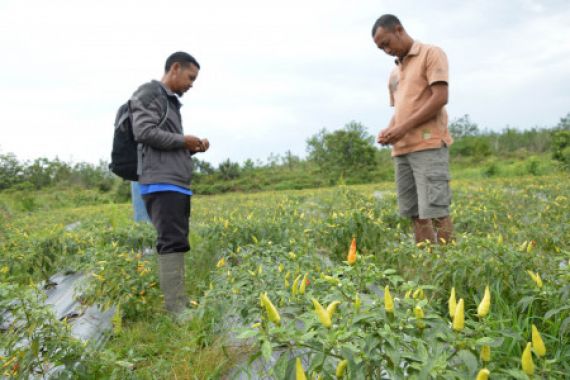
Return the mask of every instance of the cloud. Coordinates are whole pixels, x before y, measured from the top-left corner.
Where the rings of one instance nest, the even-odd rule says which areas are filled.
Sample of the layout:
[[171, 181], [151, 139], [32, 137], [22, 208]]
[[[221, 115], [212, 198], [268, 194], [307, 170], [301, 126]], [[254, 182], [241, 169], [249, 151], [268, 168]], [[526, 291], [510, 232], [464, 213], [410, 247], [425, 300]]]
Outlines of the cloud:
[[525, 129], [537, 125], [552, 126], [569, 111], [570, 47], [566, 40], [570, 32], [570, 8], [565, 1], [542, 2], [527, 0], [462, 2], [436, 1], [424, 4], [413, 1], [362, 1], [355, 4], [339, 0], [291, 1], [284, 3], [261, 1], [234, 2], [215, 0], [209, 2], [181, 1], [156, 2], [148, 0], [115, 2], [109, 0], [87, 3], [58, 0], [49, 2], [33, 1], [23, 3], [13, 0], [0, 3], [0, 47], [4, 53], [0, 66], [0, 102], [2, 113], [0, 148], [26, 160], [42, 156], [93, 162], [109, 157], [115, 111], [141, 83], [161, 76], [165, 59], [172, 51], [187, 50], [196, 56], [203, 67], [194, 88], [183, 97], [182, 114], [186, 131], [212, 140], [211, 151], [201, 157], [216, 164], [228, 157], [237, 162], [249, 158], [265, 160], [269, 154], [290, 151], [303, 156], [307, 139], [324, 127], [332, 131], [353, 120], [362, 122], [373, 135], [387, 124], [393, 110], [388, 107], [386, 81], [394, 62], [373, 46], [370, 31], [373, 21], [383, 13], [396, 13], [414, 38], [442, 46], [449, 57], [451, 70], [449, 115], [453, 118], [467, 113], [482, 127], [500, 129], [509, 124]]

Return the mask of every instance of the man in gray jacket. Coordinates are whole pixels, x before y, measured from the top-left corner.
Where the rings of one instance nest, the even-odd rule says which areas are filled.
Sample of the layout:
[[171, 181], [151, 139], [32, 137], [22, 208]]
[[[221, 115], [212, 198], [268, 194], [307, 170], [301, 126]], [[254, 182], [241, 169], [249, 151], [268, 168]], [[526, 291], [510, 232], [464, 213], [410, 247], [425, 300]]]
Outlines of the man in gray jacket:
[[176, 52], [166, 59], [165, 72], [160, 82], [154, 80], [144, 84], [136, 90], [129, 102], [132, 117], [133, 135], [139, 144], [138, 149], [139, 160], [138, 169], [140, 188], [149, 216], [157, 232], [157, 249], [159, 261], [159, 279], [167, 310], [177, 318], [187, 309], [188, 301], [185, 291], [184, 266], [184, 255], [190, 248], [188, 239], [192, 192], [190, 186], [192, 171], [192, 154], [206, 151], [209, 147], [208, 140], [184, 134], [180, 111], [181, 104], [179, 98], [192, 87], [198, 75], [200, 67], [195, 58], [185, 52]]

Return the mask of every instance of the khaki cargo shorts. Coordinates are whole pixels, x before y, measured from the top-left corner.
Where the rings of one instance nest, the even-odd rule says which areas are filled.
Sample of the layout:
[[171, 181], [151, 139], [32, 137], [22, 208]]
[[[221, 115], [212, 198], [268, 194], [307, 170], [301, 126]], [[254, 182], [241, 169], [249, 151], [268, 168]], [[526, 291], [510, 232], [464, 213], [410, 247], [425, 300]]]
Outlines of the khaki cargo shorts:
[[418, 217], [422, 219], [430, 219], [448, 216], [450, 212], [451, 196], [449, 168], [449, 152], [446, 145], [440, 148], [416, 152], [394, 157], [399, 210], [402, 217]]

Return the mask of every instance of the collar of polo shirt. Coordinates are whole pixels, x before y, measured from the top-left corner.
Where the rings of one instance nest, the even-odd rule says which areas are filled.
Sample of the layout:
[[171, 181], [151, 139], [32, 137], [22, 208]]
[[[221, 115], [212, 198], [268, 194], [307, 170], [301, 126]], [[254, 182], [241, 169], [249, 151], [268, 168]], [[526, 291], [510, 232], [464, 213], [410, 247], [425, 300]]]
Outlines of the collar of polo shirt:
[[406, 57], [414, 56], [419, 54], [420, 44], [419, 46], [419, 41], [414, 40], [414, 41], [408, 53], [401, 60], [398, 58], [395, 59], [395, 63], [396, 65], [400, 65]]

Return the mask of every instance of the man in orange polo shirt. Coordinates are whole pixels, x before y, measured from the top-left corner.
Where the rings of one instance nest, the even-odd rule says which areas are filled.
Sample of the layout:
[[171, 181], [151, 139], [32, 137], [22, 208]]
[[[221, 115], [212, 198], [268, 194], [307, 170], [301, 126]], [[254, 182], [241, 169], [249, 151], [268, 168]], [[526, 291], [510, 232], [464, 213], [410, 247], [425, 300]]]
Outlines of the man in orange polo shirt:
[[446, 54], [438, 47], [414, 41], [408, 34], [397, 17], [387, 14], [380, 17], [373, 26], [372, 35], [376, 46], [387, 54], [395, 57], [396, 66], [390, 76], [388, 86], [390, 97], [390, 103], [394, 108], [394, 114], [387, 127], [380, 132], [376, 141], [383, 145], [392, 145], [392, 154], [395, 164], [399, 211], [402, 216], [412, 218], [416, 242], [428, 241], [445, 243], [450, 240], [453, 228], [450, 216], [451, 192], [449, 186], [449, 158], [448, 147], [453, 142], [447, 127], [447, 114], [444, 107], [448, 100], [448, 66]]

